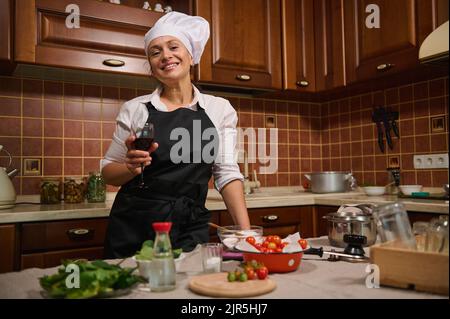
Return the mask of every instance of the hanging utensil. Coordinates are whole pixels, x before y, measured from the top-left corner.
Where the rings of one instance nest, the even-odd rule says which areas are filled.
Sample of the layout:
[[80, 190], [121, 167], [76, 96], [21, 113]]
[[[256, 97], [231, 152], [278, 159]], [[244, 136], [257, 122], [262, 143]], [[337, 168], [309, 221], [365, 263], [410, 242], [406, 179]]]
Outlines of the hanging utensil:
[[383, 138], [383, 131], [381, 123], [382, 122], [382, 118], [380, 113], [379, 108], [374, 107], [374, 109], [372, 115], [372, 121], [376, 124], [377, 128], [377, 138], [379, 147], [381, 152], [384, 153], [385, 150]]

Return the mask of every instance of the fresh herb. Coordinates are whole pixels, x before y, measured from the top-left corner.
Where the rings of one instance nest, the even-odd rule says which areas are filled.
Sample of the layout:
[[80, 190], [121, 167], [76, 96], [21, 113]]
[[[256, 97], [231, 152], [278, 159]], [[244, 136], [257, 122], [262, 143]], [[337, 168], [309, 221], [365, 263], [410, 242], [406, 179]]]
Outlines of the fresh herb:
[[[119, 290], [130, 288], [138, 282], [144, 282], [142, 277], [132, 274], [136, 268], [123, 268], [118, 265], [112, 265], [100, 260], [90, 262], [86, 261], [72, 261], [68, 260], [63, 262], [62, 266], [58, 270], [56, 274], [39, 278], [41, 287], [53, 298], [80, 299], [99, 297], [106, 297], [112, 295]], [[72, 271], [66, 271], [66, 268], [69, 264], [78, 266], [79, 272], [79, 287], [71, 287], [73, 283], [73, 275], [76, 274]]]

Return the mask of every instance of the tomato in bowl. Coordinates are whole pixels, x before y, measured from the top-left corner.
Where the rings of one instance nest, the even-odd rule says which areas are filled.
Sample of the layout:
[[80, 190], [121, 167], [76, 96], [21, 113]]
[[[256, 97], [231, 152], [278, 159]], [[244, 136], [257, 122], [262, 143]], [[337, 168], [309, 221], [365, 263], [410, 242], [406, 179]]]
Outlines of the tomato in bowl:
[[265, 265], [268, 269], [270, 273], [284, 273], [289, 272], [296, 271], [300, 265], [303, 254], [303, 252], [289, 253], [263, 253], [247, 252], [243, 252], [243, 258], [244, 262], [254, 260]]

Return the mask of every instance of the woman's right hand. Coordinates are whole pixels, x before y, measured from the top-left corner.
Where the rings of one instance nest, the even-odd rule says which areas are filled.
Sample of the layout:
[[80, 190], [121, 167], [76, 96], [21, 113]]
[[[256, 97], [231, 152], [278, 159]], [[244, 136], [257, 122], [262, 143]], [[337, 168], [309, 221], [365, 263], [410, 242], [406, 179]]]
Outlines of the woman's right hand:
[[134, 146], [134, 142], [137, 136], [133, 135], [130, 135], [125, 142], [126, 146], [128, 150], [126, 156], [125, 163], [128, 170], [134, 175], [139, 175], [141, 172], [141, 163], [144, 163], [144, 166], [147, 166], [151, 164], [152, 159], [150, 155], [153, 152], [158, 148], [159, 144], [154, 141], [148, 151], [135, 150]]

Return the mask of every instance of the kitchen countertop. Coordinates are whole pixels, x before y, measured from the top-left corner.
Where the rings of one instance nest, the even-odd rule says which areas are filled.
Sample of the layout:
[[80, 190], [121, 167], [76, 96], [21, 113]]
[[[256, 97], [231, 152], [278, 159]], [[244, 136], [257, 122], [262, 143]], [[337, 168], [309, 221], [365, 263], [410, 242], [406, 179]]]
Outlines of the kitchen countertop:
[[[254, 298], [277, 299], [292, 298], [297, 299], [318, 298], [341, 299], [377, 299], [381, 298], [392, 299], [400, 298], [405, 299], [439, 299], [448, 297], [409, 290], [386, 287], [374, 288], [366, 288], [366, 279], [368, 275], [366, 271], [367, 263], [351, 263], [343, 261], [331, 262], [317, 256], [305, 255], [298, 269], [294, 272], [282, 274], [270, 274], [270, 278], [276, 282], [277, 288], [269, 294], [262, 295]], [[177, 274], [177, 288], [172, 291], [161, 293], [149, 292], [145, 285], [138, 286], [129, 294], [120, 298], [146, 299], [185, 299], [210, 298], [193, 293], [187, 288], [191, 276], [201, 273], [200, 253], [195, 251], [186, 257]], [[38, 278], [47, 275], [57, 273], [57, 267], [44, 269], [33, 268], [17, 272], [0, 274], [0, 298], [42, 298]], [[325, 236], [308, 240], [312, 247], [323, 246], [324, 250], [331, 249]], [[223, 271], [233, 271], [237, 265], [237, 261], [226, 261], [223, 266]], [[130, 257], [121, 265], [127, 267], [135, 267], [134, 261]], [[370, 253], [367, 247], [365, 252]]]
[[[360, 203], [386, 204], [398, 201], [402, 202], [409, 211], [449, 214], [449, 205], [448, 201], [440, 200], [432, 200], [399, 198], [393, 195], [375, 196], [367, 196], [362, 192], [356, 192], [321, 194], [314, 194], [310, 192], [306, 192], [302, 189], [298, 187], [268, 187], [246, 196], [247, 208], [260, 208], [294, 206], [319, 205], [338, 206], [343, 204]], [[44, 221], [74, 219], [108, 217], [114, 199], [115, 193], [109, 193], [105, 203], [58, 204], [51, 205], [29, 204], [18, 204], [13, 208], [0, 210], [0, 224], [22, 222]], [[221, 198], [220, 194], [215, 190], [209, 190], [206, 206], [210, 211], [223, 210], [227, 209]], [[28, 202], [39, 203], [39, 196], [19, 196], [17, 202]]]

